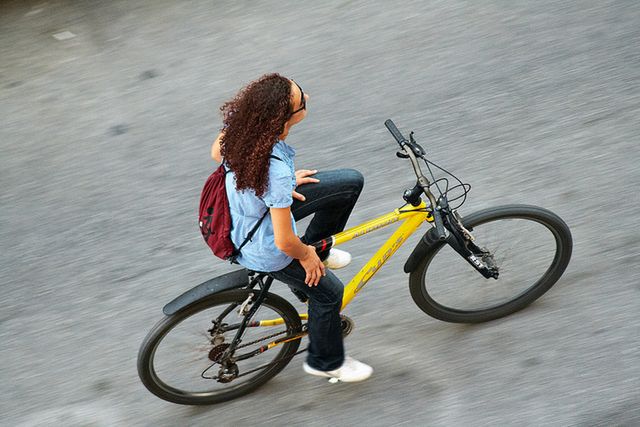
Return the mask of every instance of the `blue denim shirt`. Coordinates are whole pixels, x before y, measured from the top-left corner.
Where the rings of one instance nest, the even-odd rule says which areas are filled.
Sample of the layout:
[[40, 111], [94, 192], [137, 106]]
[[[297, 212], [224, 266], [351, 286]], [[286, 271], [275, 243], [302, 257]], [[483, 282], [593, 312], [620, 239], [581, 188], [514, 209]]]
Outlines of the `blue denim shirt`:
[[[270, 158], [269, 174], [267, 190], [261, 198], [257, 197], [253, 190], [236, 191], [235, 176], [232, 171], [227, 173], [225, 185], [228, 198], [232, 223], [231, 232], [231, 239], [236, 249], [240, 246], [250, 231], [270, 207], [283, 208], [291, 206], [293, 202], [292, 193], [296, 186], [294, 162], [295, 150], [283, 141], [278, 141], [272, 151], [272, 155], [276, 156], [281, 160]], [[272, 221], [269, 213], [264, 219], [251, 240], [242, 249], [241, 253], [237, 259], [238, 263], [247, 268], [258, 271], [268, 272], [281, 270], [291, 262], [292, 258], [276, 248]], [[292, 215], [291, 219], [293, 231], [297, 234], [295, 223]]]

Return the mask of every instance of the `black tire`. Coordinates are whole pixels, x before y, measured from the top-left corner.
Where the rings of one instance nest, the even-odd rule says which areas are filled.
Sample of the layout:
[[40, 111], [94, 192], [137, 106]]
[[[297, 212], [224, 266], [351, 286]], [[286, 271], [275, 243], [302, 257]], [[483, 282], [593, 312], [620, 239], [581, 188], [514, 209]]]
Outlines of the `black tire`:
[[[443, 321], [459, 323], [480, 323], [500, 318], [523, 309], [541, 296], [553, 286], [564, 272], [570, 260], [572, 251], [572, 237], [568, 226], [561, 218], [549, 211], [535, 206], [519, 205], [507, 205], [479, 211], [465, 217], [462, 222], [475, 236], [477, 246], [484, 246], [482, 239], [477, 234], [483, 235], [483, 230], [496, 229], [501, 230], [510, 224], [517, 222], [516, 237], [532, 248], [531, 252], [525, 251], [524, 247], [516, 245], [504, 253], [505, 257], [517, 257], [519, 250], [524, 256], [519, 262], [513, 261], [515, 268], [527, 269], [521, 275], [527, 275], [527, 280], [518, 280], [526, 286], [522, 291], [510, 287], [509, 274], [502, 272], [498, 280], [486, 279], [445, 243], [435, 243], [410, 274], [410, 290], [412, 298], [419, 308], [432, 317]], [[496, 287], [500, 280], [505, 280], [499, 286], [514, 294], [498, 302], [492, 302], [486, 307], [475, 306], [476, 302], [468, 303], [468, 307], [461, 307], [461, 302], [442, 302], [454, 299], [450, 295], [458, 289], [467, 287], [461, 299], [472, 299], [471, 294], [476, 291], [484, 296], [489, 288]], [[532, 252], [536, 252], [541, 260], [540, 274], [533, 272], [529, 262], [534, 259]], [[438, 269], [443, 262], [441, 277], [434, 280], [427, 278], [430, 269]], [[492, 241], [491, 237], [508, 239], [508, 232], [482, 238]], [[545, 237], [547, 243], [536, 245], [528, 240]], [[463, 272], [468, 280], [455, 280], [456, 272]], [[441, 292], [434, 290], [441, 282], [445, 290]], [[530, 226], [537, 229], [532, 232], [525, 232]], [[468, 285], [476, 280], [480, 285]], [[434, 260], [439, 260], [438, 265], [434, 267]], [[549, 267], [541, 272], [548, 261]], [[512, 244], [513, 238], [506, 242]]]
[[[138, 373], [142, 382], [148, 390], [160, 398], [173, 403], [189, 405], [208, 405], [227, 401], [252, 392], [277, 374], [288, 364], [295, 354], [300, 344], [299, 338], [285, 343], [263, 353], [277, 352], [270, 365], [257, 373], [245, 382], [238, 385], [239, 378], [223, 385], [214, 379], [204, 380], [193, 377], [197, 381], [210, 387], [218, 387], [218, 390], [184, 390], [165, 383], [158, 375], [154, 365], [157, 349], [172, 330], [188, 318], [194, 319], [199, 313], [204, 318], [208, 318], [202, 311], [244, 302], [251, 291], [247, 289], [238, 289], [223, 292], [203, 299], [171, 316], [166, 316], [155, 325], [142, 344], [138, 356]], [[292, 305], [277, 295], [268, 292], [257, 314], [262, 310], [271, 310], [281, 316], [285, 321], [285, 325], [279, 327], [288, 334], [294, 334], [301, 331], [301, 323], [299, 315]], [[203, 348], [203, 358], [207, 357], [211, 348]], [[199, 344], [194, 341], [192, 349], [197, 349]], [[190, 372], [189, 381], [195, 374], [200, 372]], [[197, 363], [211, 363], [208, 359]], [[172, 350], [166, 353], [172, 355]], [[259, 346], [267, 343], [255, 344]]]

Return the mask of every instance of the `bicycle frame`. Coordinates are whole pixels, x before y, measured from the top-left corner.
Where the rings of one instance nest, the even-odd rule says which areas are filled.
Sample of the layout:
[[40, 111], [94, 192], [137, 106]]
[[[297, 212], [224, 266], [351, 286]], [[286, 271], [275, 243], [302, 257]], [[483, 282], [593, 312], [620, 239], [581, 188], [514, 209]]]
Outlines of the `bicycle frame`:
[[[319, 247], [325, 249], [342, 244], [393, 224], [402, 220], [404, 221], [376, 252], [344, 288], [343, 299], [341, 311], [345, 308], [387, 261], [424, 222], [433, 223], [435, 218], [428, 212], [426, 204], [423, 200], [419, 206], [406, 205], [391, 212], [334, 235], [329, 238], [315, 244]], [[279, 325], [284, 323], [283, 318], [257, 321], [253, 323], [249, 327]], [[300, 315], [301, 319], [306, 320], [309, 316], [305, 313]]]
[[420, 205], [416, 207], [409, 205], [396, 209], [392, 212], [332, 236], [333, 246], [339, 245], [400, 221], [405, 220], [376, 252], [344, 288], [342, 310], [345, 308], [387, 261], [424, 222], [433, 222], [433, 218], [426, 208], [424, 200]]

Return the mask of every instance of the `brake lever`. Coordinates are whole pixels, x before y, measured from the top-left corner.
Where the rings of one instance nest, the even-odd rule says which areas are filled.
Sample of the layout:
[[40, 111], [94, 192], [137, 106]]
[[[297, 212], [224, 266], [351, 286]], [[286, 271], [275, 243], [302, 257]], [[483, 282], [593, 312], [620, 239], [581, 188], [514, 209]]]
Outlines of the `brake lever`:
[[411, 131], [410, 134], [409, 142], [411, 146], [412, 150], [413, 150], [417, 157], [423, 157], [426, 153], [424, 149], [416, 142], [413, 135], [414, 135], [414, 131]]

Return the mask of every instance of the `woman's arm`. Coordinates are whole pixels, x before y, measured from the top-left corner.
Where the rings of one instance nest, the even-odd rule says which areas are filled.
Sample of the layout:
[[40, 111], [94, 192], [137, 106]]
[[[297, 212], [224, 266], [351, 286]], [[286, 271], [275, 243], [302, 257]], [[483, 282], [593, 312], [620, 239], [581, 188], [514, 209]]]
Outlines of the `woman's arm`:
[[325, 274], [325, 266], [319, 258], [313, 246], [303, 244], [296, 234], [293, 231], [291, 224], [291, 214], [290, 207], [285, 208], [270, 208], [271, 217], [272, 219], [276, 246], [284, 253], [298, 260], [306, 271], [306, 276], [305, 283], [310, 286], [316, 286], [320, 280]]
[[222, 160], [220, 145], [220, 142], [224, 135], [224, 134], [225, 133], [221, 132], [216, 139], [212, 145], [211, 150], [211, 155], [212, 159], [221, 164]]

